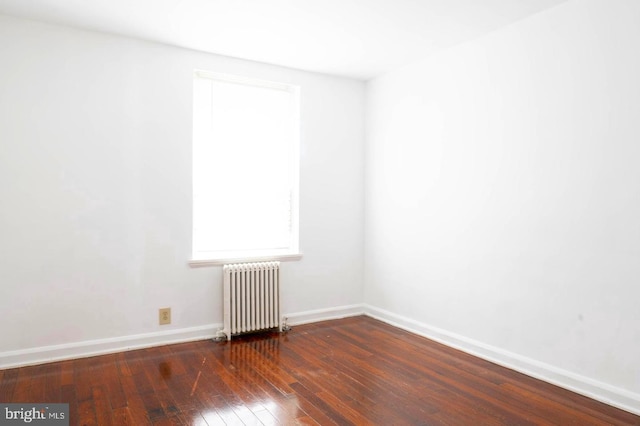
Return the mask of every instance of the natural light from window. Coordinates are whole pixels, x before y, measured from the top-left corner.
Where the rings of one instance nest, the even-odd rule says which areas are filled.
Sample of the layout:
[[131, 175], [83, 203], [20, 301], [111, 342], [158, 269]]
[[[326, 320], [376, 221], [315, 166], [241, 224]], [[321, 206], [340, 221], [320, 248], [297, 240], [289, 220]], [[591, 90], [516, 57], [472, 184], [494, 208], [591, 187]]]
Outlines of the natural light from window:
[[298, 87], [283, 84], [200, 71], [196, 71], [194, 79], [193, 135], [193, 260], [241, 259], [298, 254], [298, 156], [299, 136]]

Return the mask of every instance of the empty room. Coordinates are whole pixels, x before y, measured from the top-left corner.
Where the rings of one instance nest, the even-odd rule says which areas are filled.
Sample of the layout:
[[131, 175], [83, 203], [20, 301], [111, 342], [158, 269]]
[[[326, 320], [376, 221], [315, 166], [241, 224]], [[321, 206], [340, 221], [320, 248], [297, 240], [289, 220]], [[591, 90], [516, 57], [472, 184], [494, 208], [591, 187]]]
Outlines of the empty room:
[[177, 424], [182, 425], [640, 425], [640, 2], [633, 0], [0, 0], [0, 399], [0, 424], [103, 425]]

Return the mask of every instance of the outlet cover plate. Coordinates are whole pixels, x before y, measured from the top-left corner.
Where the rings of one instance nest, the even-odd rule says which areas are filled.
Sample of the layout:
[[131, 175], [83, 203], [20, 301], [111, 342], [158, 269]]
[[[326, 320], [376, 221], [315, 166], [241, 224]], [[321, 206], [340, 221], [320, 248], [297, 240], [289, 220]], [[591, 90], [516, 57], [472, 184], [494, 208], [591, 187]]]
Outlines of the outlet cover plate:
[[159, 309], [159, 325], [166, 325], [171, 323], [171, 308], [163, 308]]

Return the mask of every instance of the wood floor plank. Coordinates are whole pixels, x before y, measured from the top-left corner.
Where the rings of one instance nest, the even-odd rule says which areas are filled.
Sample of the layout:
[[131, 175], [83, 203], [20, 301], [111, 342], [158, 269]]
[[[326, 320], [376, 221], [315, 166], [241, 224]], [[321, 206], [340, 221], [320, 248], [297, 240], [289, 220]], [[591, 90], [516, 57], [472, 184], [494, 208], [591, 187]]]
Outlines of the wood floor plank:
[[85, 426], [96, 426], [99, 424], [97, 422], [95, 408], [93, 400], [89, 399], [84, 399], [78, 403], [77, 409], [78, 415], [78, 424]]
[[26, 368], [22, 368], [18, 370], [18, 376], [17, 381], [14, 388], [12, 397], [6, 402], [31, 402], [29, 392], [31, 384], [32, 376], [35, 372], [35, 367], [28, 367]]
[[12, 401], [17, 382], [18, 382], [19, 369], [11, 369], [9, 370], [2, 370], [2, 376], [0, 379], [0, 401]]
[[44, 398], [42, 402], [49, 403], [61, 403], [61, 381], [62, 367], [61, 363], [51, 363], [43, 366], [43, 370], [41, 370], [41, 374], [43, 374], [44, 386], [42, 397]]
[[117, 408], [113, 410], [111, 415], [113, 420], [113, 424], [117, 425], [126, 426], [131, 426], [136, 424], [134, 420], [129, 407], [128, 406]]
[[60, 399], [61, 403], [69, 403], [69, 424], [72, 425], [79, 424], [78, 413], [78, 401], [76, 395], [75, 386], [72, 384], [66, 384], [61, 386], [60, 393]]
[[60, 367], [60, 386], [70, 385], [74, 383], [74, 371], [76, 362], [73, 360], [69, 360], [67, 361], [63, 361], [59, 363]]
[[201, 341], [15, 369], [0, 370], [0, 402], [65, 402], [70, 404], [70, 425], [191, 425], [202, 426], [225, 425], [486, 425], [577, 425], [581, 426], [640, 425], [640, 417], [474, 357], [367, 317], [353, 317], [338, 320], [298, 326], [288, 333], [269, 333], [236, 337], [230, 342]]
[[113, 425], [112, 412], [111, 405], [109, 399], [109, 395], [107, 391], [107, 386], [96, 386], [92, 388], [93, 392], [92, 400], [93, 400], [96, 417], [96, 422], [101, 426], [108, 426]]

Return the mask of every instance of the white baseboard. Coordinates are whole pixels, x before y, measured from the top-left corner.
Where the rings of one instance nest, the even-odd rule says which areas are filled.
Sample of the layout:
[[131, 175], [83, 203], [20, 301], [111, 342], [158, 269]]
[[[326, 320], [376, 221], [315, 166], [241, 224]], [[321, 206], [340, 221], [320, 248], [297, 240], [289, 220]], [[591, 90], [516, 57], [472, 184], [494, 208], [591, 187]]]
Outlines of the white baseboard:
[[435, 327], [422, 323], [394, 313], [365, 304], [363, 310], [366, 315], [407, 331], [430, 339], [494, 363], [591, 398], [635, 414], [640, 415], [640, 394], [631, 392], [529, 358]]
[[113, 338], [101, 339], [57, 345], [38, 347], [22, 350], [0, 352], [0, 369], [20, 367], [70, 359], [82, 358], [156, 346], [213, 338], [218, 330], [222, 328], [222, 324], [211, 324], [209, 325], [178, 329]]
[[[210, 324], [210, 325], [140, 334], [113, 338], [100, 339], [56, 345], [38, 347], [20, 350], [0, 352], [0, 369], [14, 368], [65, 360], [82, 358], [170, 344], [209, 339], [217, 336], [217, 331], [223, 328], [223, 324]], [[286, 314], [288, 325], [296, 325], [365, 314], [362, 305], [351, 305], [338, 307]]]
[[362, 304], [355, 304], [353, 305], [349, 305], [331, 308], [306, 311], [295, 313], [285, 314], [286, 320], [286, 324], [291, 326], [328, 320], [344, 318], [353, 316], [364, 315], [364, 309]]

